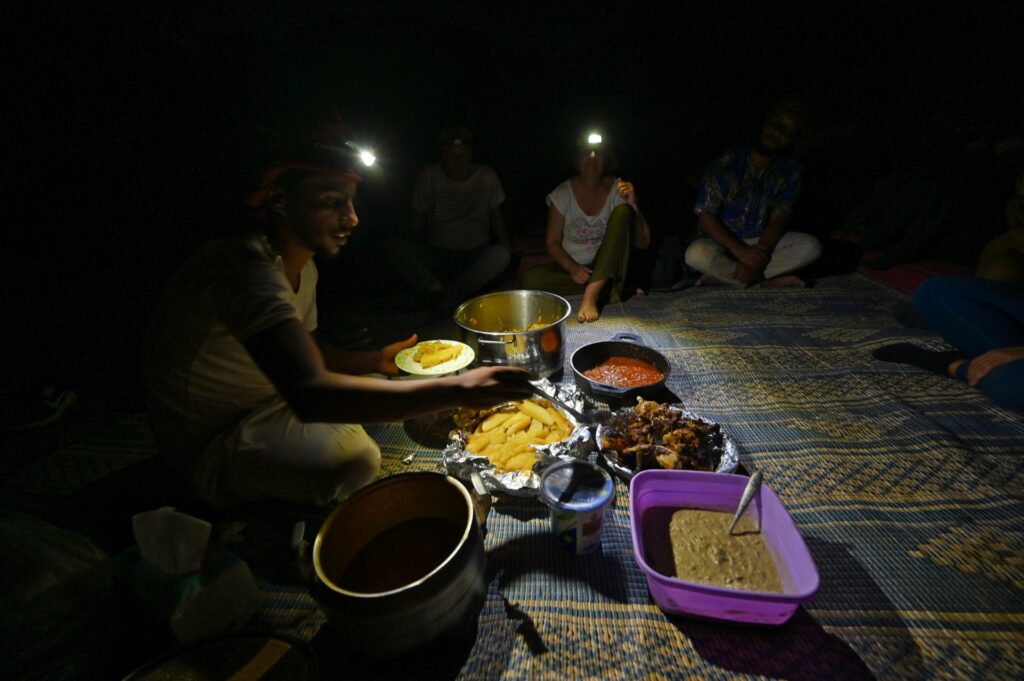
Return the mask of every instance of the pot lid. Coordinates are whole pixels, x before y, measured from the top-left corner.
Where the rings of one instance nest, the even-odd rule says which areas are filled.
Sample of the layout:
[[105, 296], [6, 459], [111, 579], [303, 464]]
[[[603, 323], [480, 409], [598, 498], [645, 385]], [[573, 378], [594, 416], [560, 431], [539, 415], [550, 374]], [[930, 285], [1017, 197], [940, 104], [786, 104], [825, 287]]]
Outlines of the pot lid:
[[575, 460], [555, 464], [548, 468], [541, 477], [540, 488], [542, 497], [548, 505], [560, 509], [578, 512], [596, 509], [609, 502], [614, 492], [614, 483], [608, 473], [597, 465], [582, 461]]

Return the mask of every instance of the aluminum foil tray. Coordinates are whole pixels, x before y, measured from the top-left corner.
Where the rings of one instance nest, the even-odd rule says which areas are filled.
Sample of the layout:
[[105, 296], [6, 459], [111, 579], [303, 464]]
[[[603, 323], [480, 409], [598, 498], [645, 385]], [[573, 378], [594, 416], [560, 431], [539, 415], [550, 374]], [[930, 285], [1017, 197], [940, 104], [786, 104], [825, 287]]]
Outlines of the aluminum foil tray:
[[[521, 496], [537, 496], [541, 472], [552, 464], [561, 461], [586, 458], [594, 449], [594, 434], [591, 428], [578, 422], [569, 414], [562, 412], [573, 428], [569, 436], [562, 441], [543, 445], [532, 445], [536, 452], [536, 461], [530, 471], [503, 471], [494, 466], [487, 457], [470, 452], [465, 449], [469, 436], [475, 431], [477, 424], [495, 412], [507, 407], [511, 402], [484, 410], [459, 409], [452, 415], [456, 427], [450, 432], [447, 443], [441, 453], [441, 462], [449, 474], [464, 480], [470, 480], [473, 472], [479, 473], [490, 492]], [[574, 385], [555, 385], [545, 379], [536, 384], [547, 393], [554, 394], [570, 406], [582, 411], [585, 401], [583, 393]]]

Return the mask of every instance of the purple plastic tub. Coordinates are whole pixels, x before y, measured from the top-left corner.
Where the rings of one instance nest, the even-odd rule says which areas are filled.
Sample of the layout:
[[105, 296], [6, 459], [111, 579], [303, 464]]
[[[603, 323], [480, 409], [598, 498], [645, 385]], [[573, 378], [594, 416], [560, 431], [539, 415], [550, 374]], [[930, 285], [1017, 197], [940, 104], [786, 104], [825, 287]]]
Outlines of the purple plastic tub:
[[667, 613], [749, 623], [776, 625], [786, 622], [800, 604], [812, 600], [819, 587], [818, 571], [803, 539], [778, 496], [765, 484], [745, 512], [759, 521], [782, 581], [784, 593], [778, 594], [699, 584], [660, 574], [650, 566], [643, 544], [643, 524], [648, 513], [657, 508], [695, 508], [734, 512], [748, 480], [746, 476], [687, 470], [647, 470], [634, 475], [630, 487], [631, 526], [634, 552], [638, 563], [646, 575], [651, 595], [659, 607]]

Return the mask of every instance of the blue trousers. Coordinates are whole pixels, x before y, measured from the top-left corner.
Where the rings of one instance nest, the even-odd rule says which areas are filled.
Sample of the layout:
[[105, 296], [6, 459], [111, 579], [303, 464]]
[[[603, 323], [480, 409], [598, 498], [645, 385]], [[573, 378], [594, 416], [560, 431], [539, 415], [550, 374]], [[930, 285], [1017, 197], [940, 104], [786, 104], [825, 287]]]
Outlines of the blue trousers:
[[[972, 277], [944, 276], [930, 278], [920, 286], [913, 299], [915, 308], [920, 317], [945, 340], [970, 358], [974, 358], [991, 350], [1024, 345], [1024, 291], [1003, 283]], [[978, 387], [1000, 405], [1024, 413], [1024, 360], [1015, 360], [992, 370], [978, 383]], [[970, 361], [960, 364], [956, 373], [959, 379], [966, 381]]]

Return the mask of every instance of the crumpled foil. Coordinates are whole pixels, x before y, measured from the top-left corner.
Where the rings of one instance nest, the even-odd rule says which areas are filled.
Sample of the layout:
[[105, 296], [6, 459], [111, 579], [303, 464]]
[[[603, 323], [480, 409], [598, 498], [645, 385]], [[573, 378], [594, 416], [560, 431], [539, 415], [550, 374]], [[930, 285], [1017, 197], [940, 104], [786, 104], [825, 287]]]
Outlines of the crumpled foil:
[[[469, 480], [474, 471], [480, 474], [489, 491], [519, 496], [538, 496], [540, 475], [548, 466], [559, 461], [586, 458], [594, 448], [594, 436], [591, 427], [580, 424], [570, 415], [553, 403], [574, 427], [570, 435], [560, 442], [533, 446], [537, 453], [537, 460], [530, 472], [522, 471], [505, 472], [497, 469], [488, 458], [465, 450], [469, 435], [474, 432], [478, 423], [511, 403], [507, 403], [484, 410], [458, 409], [452, 417], [456, 427], [450, 432], [448, 441], [441, 453], [441, 461], [448, 473], [460, 479]], [[534, 384], [548, 394], [553, 394], [567, 404], [579, 411], [583, 411], [585, 400], [583, 393], [574, 385], [556, 385], [544, 378]]]
[[[732, 473], [736, 471], [740, 462], [739, 449], [736, 443], [719, 424], [694, 412], [682, 407], [674, 405], [667, 405], [671, 410], [680, 412], [682, 418], [702, 421], [709, 424], [719, 426], [719, 431], [708, 448], [708, 452], [713, 459], [719, 461], [714, 472], [723, 473]], [[618, 462], [615, 451], [611, 450], [600, 451], [600, 434], [599, 430], [595, 435], [595, 449], [599, 449], [601, 457], [610, 469], [620, 477], [626, 480], [630, 480], [636, 471]], [[616, 428], [616, 421], [627, 421], [633, 412], [633, 407], [625, 407], [612, 412], [614, 418], [609, 424], [611, 428]]]

